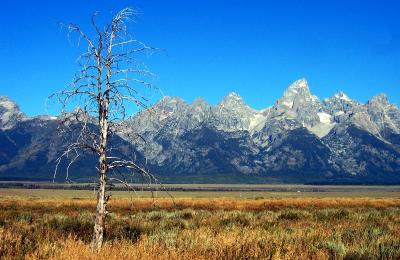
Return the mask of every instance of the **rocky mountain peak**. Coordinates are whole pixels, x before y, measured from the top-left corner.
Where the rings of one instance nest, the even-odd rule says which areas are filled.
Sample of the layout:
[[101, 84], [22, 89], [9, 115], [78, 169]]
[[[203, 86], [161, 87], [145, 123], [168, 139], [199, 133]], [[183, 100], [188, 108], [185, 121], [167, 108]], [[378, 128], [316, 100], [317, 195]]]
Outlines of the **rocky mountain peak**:
[[214, 124], [218, 130], [222, 130], [228, 132], [247, 130], [249, 131], [254, 129], [258, 124], [266, 118], [261, 112], [251, 108], [244, 101], [241, 96], [234, 92], [231, 92], [223, 98], [219, 104], [215, 107], [213, 107], [213, 118]]
[[237, 102], [243, 103], [243, 101], [242, 97], [238, 94], [234, 92], [231, 92], [227, 94], [220, 103], [224, 103]]
[[0, 107], [4, 110], [9, 110], [7, 111], [14, 110], [19, 110], [18, 105], [13, 101], [7, 97], [5, 96], [0, 96]]
[[199, 118], [204, 118], [208, 117], [211, 110], [211, 107], [205, 99], [201, 97], [197, 97], [190, 106], [188, 111], [187, 112], [193, 116], [194, 114], [195, 116], [194, 117], [199, 119], [200, 120]]
[[387, 97], [386, 94], [382, 93], [371, 98], [368, 102], [369, 105], [381, 105], [385, 106], [389, 105], [389, 102]]
[[285, 96], [292, 97], [299, 96], [306, 97], [310, 97], [312, 101], [319, 101], [318, 97], [314, 95], [311, 94], [308, 83], [306, 79], [302, 78], [303, 79], [300, 79], [291, 84], [285, 92], [284, 94], [284, 98]]
[[164, 96], [155, 106], [156, 107], [165, 113], [171, 113], [177, 111], [181, 106], [185, 105], [185, 103], [183, 99], [179, 97]]
[[323, 110], [329, 114], [333, 116], [335, 116], [335, 120], [338, 121], [344, 120], [348, 118], [348, 116], [343, 116], [349, 113], [352, 113], [359, 109], [360, 105], [358, 102], [354, 101], [349, 97], [342, 91], [340, 91], [331, 97], [324, 100], [323, 105]]
[[234, 110], [249, 109], [251, 108], [247, 106], [241, 96], [234, 92], [231, 92], [223, 98], [217, 106], [223, 109]]
[[202, 97], [198, 97], [193, 101], [192, 106], [195, 107], [206, 107], [210, 106], [207, 101], [203, 98]]
[[[311, 132], [321, 138], [327, 134], [331, 130], [334, 125], [332, 121], [331, 115], [324, 112], [319, 98], [314, 95], [312, 95], [309, 89], [307, 81], [303, 78], [292, 83], [284, 93], [282, 98], [277, 101], [271, 110], [269, 117], [273, 119], [283, 120], [283, 124], [289, 124], [287, 125], [281, 125], [280, 128], [290, 127], [291, 128], [301, 126], [306, 128]], [[295, 124], [289, 121], [289, 123], [285, 123], [285, 120], [292, 120]]]
[[161, 102], [165, 104], [173, 104], [182, 103], [184, 102], [182, 98], [173, 96], [165, 96], [161, 99], [160, 103]]
[[300, 78], [302, 79], [297, 80], [293, 83], [290, 85], [288, 89], [294, 90], [301, 89], [308, 90], [309, 92], [309, 88], [307, 80], [304, 78]]
[[300, 79], [291, 84], [280, 99], [276, 102], [272, 109], [271, 116], [275, 118], [280, 117], [285, 117], [285, 118], [298, 120], [300, 123], [311, 124], [316, 120], [320, 120], [319, 119], [316, 113], [320, 111], [321, 104], [317, 96], [312, 95], [309, 89], [307, 81], [304, 79]]
[[353, 101], [342, 91], [340, 91], [334, 95], [334, 98], [345, 101], [349, 102]]
[[278, 104], [289, 109], [297, 109], [298, 107], [313, 103], [319, 103], [319, 98], [314, 95], [311, 94], [307, 81], [304, 79], [299, 79], [290, 85], [286, 91], [284, 92], [283, 97], [276, 103]]
[[[371, 122], [381, 135], [385, 135], [388, 130], [395, 133], [400, 134], [400, 111], [395, 105], [390, 103], [386, 95], [384, 94], [380, 94], [375, 96], [369, 100], [365, 106], [369, 117], [370, 122]], [[375, 132], [372, 133], [376, 134]]]
[[7, 97], [3, 96], [0, 96], [0, 129], [7, 129], [11, 128], [19, 121], [25, 120], [27, 118], [25, 114], [21, 112], [18, 105], [13, 101]]

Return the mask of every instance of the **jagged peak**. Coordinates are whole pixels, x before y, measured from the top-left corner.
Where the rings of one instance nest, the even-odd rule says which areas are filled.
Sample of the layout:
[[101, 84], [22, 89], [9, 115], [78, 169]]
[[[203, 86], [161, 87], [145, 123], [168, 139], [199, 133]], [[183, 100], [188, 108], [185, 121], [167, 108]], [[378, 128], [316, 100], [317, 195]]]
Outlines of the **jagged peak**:
[[8, 97], [6, 96], [0, 96], [0, 106], [1, 106], [8, 110], [12, 110], [16, 109], [19, 110], [19, 108], [16, 102], [15, 102]]
[[227, 94], [224, 98], [225, 99], [231, 99], [242, 100], [242, 98], [238, 93], [234, 92], [231, 92]]
[[0, 113], [5, 114], [5, 113], [10, 114], [18, 114], [20, 118], [27, 118], [27, 117], [24, 113], [20, 111], [20, 108], [18, 104], [7, 96], [0, 96]]
[[11, 128], [15, 125], [17, 121], [22, 121], [27, 119], [28, 118], [25, 114], [21, 112], [17, 103], [13, 101], [9, 98], [5, 96], [0, 96], [0, 129], [9, 129]]
[[0, 101], [7, 100], [11, 100], [8, 96], [4, 96], [0, 95]]
[[181, 97], [173, 96], [163, 96], [161, 100], [162, 103], [183, 103], [184, 101]]
[[10, 100], [9, 97], [5, 96], [1, 96], [0, 94], [0, 101], [6, 100]]
[[307, 80], [304, 78], [300, 78], [302, 79], [299, 79], [294, 82], [290, 85], [288, 89], [293, 90], [300, 89], [304, 89], [309, 90], [309, 88]]
[[300, 78], [302, 79], [297, 80], [290, 85], [285, 91], [283, 95], [284, 99], [286, 97], [294, 97], [298, 95], [304, 95], [309, 96], [313, 99], [315, 99], [315, 95], [314, 98], [313, 98], [309, 89], [308, 83], [305, 78]]
[[197, 105], [207, 105], [207, 106], [209, 105], [207, 101], [202, 97], [198, 97], [193, 101], [192, 105], [196, 106]]
[[307, 100], [311, 101], [313, 103], [320, 103], [319, 98], [316, 96], [311, 94], [306, 79], [302, 78], [302, 79], [297, 80], [288, 87], [281, 98], [277, 101], [276, 105], [283, 105], [286, 107], [292, 108], [297, 99], [303, 100], [303, 102]]
[[371, 98], [368, 102], [380, 102], [378, 103], [388, 104], [389, 102], [386, 94], [382, 93], [379, 94]]
[[238, 94], [235, 92], [230, 92], [219, 102], [219, 106], [225, 107], [228, 106], [244, 105], [244, 101], [242, 97]]
[[367, 105], [368, 109], [377, 109], [375, 108], [383, 109], [388, 107], [391, 106], [391, 105], [386, 94], [382, 93], [379, 94], [373, 97], [369, 100], [368, 101], [366, 105]]
[[185, 102], [182, 98], [173, 96], [163, 96], [161, 100], [155, 104], [155, 107], [162, 108], [160, 109], [170, 108], [174, 110], [177, 106], [179, 106], [183, 104], [185, 104]]
[[154, 107], [157, 109], [161, 110], [161, 113], [165, 113], [169, 114], [174, 112], [179, 109], [179, 107], [187, 105], [183, 99], [179, 97], [171, 96], [163, 96], [163, 97], [160, 101], [156, 103]]
[[350, 102], [353, 101], [342, 91], [340, 91], [334, 95], [335, 98]]

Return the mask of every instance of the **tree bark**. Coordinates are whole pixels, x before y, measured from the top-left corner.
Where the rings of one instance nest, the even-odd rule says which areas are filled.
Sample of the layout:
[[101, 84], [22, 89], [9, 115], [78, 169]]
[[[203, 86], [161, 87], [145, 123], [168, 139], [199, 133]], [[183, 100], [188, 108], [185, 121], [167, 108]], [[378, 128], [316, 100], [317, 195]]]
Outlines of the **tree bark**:
[[[105, 226], [105, 220], [107, 212], [106, 208], [107, 204], [106, 189], [107, 179], [107, 163], [106, 159], [107, 133], [107, 121], [104, 117], [100, 117], [101, 140], [99, 162], [99, 185], [97, 197], [97, 202], [95, 222], [94, 228], [93, 243], [93, 249], [100, 250], [103, 242]], [[103, 113], [100, 115], [104, 115]]]
[[[101, 247], [103, 242], [105, 225], [105, 218], [107, 213], [106, 209], [107, 201], [106, 195], [107, 173], [106, 148], [107, 142], [107, 121], [104, 117], [100, 116], [101, 142], [100, 148], [99, 165], [99, 186], [97, 196], [97, 202], [95, 222], [94, 228], [93, 243], [93, 248], [99, 250]], [[102, 112], [101, 115], [105, 115]]]
[[101, 59], [102, 57], [101, 53], [103, 46], [101, 37], [98, 44], [98, 48], [96, 56], [97, 62], [97, 89], [98, 95], [97, 99], [98, 109], [99, 134], [100, 138], [99, 151], [99, 185], [97, 197], [97, 203], [93, 239], [93, 248], [99, 251], [102, 245], [104, 237], [105, 223], [106, 213], [107, 215], [106, 207], [107, 201], [106, 196], [107, 172], [108, 168], [106, 154], [107, 149], [108, 129], [108, 124], [107, 120], [108, 112], [108, 98], [104, 99], [102, 88], [102, 63]]
[[97, 250], [101, 248], [103, 242], [105, 225], [106, 209], [106, 198], [105, 194], [106, 188], [106, 181], [105, 162], [100, 161], [99, 182], [99, 187], [97, 197], [97, 202], [95, 222], [94, 228], [93, 243], [93, 248]]

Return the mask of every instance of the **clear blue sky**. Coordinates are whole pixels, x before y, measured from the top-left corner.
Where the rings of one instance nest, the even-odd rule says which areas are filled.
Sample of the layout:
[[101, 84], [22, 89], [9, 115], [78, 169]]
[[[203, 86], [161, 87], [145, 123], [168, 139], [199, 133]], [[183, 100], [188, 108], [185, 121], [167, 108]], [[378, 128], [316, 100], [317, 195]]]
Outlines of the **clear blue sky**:
[[24, 112], [33, 115], [44, 114], [44, 100], [51, 93], [62, 88], [71, 78], [76, 69], [74, 62], [79, 52], [75, 45], [67, 41], [66, 31], [61, 31], [57, 22], [75, 22], [87, 29], [92, 12], [99, 11], [106, 17], [111, 13], [128, 6], [137, 8], [141, 13], [132, 29], [138, 38], [153, 46], [167, 50], [154, 55], [146, 62], [158, 76], [157, 84], [166, 95], [180, 96], [189, 102], [200, 95], [214, 105], [230, 91], [238, 92], [252, 107], [261, 108], [271, 105], [294, 80], [304, 77], [309, 81], [312, 92], [322, 98], [328, 97], [341, 89], [353, 98], [364, 102], [374, 95], [385, 91], [393, 103], [400, 104], [400, 1], [369, 0], [341, 1], [302, 1], [232, 0], [228, 1], [216, 0], [191, 1], [173, 0], [166, 1], [156, 0], [115, 1], [107, 0], [32, 1], [2, 0], [0, 6], [0, 95], [6, 95], [17, 101]]

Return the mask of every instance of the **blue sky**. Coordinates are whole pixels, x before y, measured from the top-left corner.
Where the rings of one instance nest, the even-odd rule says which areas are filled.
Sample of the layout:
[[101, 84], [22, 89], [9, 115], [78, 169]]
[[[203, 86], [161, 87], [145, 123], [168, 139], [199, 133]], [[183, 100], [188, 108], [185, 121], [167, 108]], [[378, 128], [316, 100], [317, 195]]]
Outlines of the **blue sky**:
[[387, 93], [392, 102], [400, 105], [400, 20], [398, 16], [400, 9], [400, 1], [369, 0], [349, 1], [306, 1], [214, 0], [192, 1], [171, 0], [167, 1], [154, 0], [116, 1], [105, 0], [33, 1], [3, 0], [0, 5], [0, 95], [6, 95], [19, 103], [23, 111], [30, 115], [45, 114], [44, 100], [47, 96], [65, 86], [71, 79], [77, 67], [74, 63], [80, 49], [68, 40], [65, 31], [60, 30], [58, 22], [75, 22], [88, 29], [93, 11], [100, 11], [103, 17], [108, 17], [111, 13], [128, 6], [137, 8], [141, 14], [131, 28], [137, 37], [151, 45], [166, 50], [155, 54], [145, 61], [158, 76], [157, 83], [165, 95], [180, 96], [190, 102], [200, 95], [214, 105], [230, 91], [238, 92], [250, 106], [259, 109], [272, 104], [293, 81], [305, 77], [309, 82], [311, 91], [322, 99], [342, 90], [353, 98], [363, 102], [381, 92]]

